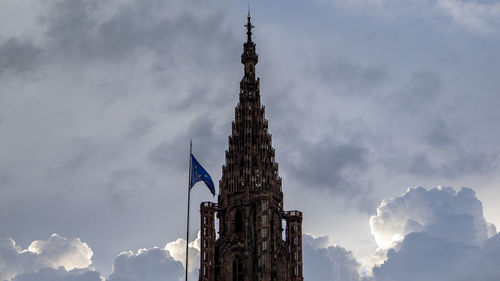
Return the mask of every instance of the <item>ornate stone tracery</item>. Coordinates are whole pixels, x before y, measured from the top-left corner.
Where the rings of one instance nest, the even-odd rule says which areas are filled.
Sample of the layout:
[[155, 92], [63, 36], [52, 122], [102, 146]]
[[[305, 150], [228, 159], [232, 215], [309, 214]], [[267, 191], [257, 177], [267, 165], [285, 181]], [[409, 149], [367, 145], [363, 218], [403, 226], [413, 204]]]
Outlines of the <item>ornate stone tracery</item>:
[[[302, 268], [302, 213], [298, 211], [283, 211], [283, 202], [282, 181], [278, 174], [278, 165], [275, 161], [275, 151], [272, 147], [271, 136], [268, 131], [268, 121], [264, 118], [265, 109], [260, 102], [260, 81], [255, 74], [255, 67], [258, 62], [255, 45], [251, 38], [253, 28], [249, 14], [247, 25], [247, 42], [243, 43], [244, 51], [240, 59], [244, 66], [244, 75], [240, 83], [239, 102], [235, 109], [235, 119], [232, 123], [232, 133], [229, 137], [229, 147], [226, 153], [226, 162], [222, 169], [222, 177], [219, 183], [220, 192], [218, 203], [206, 202], [201, 203], [201, 230], [200, 281], [303, 281]], [[219, 221], [218, 238], [216, 238], [215, 221], [216, 217]], [[286, 230], [282, 226], [282, 221], [286, 221]], [[285, 230], [285, 241], [282, 237]]]

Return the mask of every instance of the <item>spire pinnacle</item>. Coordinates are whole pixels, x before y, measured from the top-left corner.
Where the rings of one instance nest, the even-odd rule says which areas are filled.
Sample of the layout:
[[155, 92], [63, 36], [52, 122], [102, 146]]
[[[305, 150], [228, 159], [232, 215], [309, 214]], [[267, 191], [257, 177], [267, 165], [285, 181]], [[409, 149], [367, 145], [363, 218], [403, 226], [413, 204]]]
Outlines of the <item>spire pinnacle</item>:
[[258, 56], [256, 53], [256, 47], [254, 41], [253, 43], [251, 38], [253, 25], [252, 26], [251, 21], [250, 12], [247, 17], [247, 23], [245, 26], [247, 29], [247, 41], [243, 45], [244, 49], [241, 57], [241, 61], [245, 66], [245, 72], [244, 77], [245, 81], [256, 81], [255, 72], [255, 66], [258, 62]]
[[248, 21], [246, 25], [244, 26], [247, 27], [247, 42], [252, 42], [251, 35], [252, 35], [252, 31], [251, 31], [255, 26], [252, 25], [251, 22], [250, 10], [248, 11], [248, 15], [247, 17]]

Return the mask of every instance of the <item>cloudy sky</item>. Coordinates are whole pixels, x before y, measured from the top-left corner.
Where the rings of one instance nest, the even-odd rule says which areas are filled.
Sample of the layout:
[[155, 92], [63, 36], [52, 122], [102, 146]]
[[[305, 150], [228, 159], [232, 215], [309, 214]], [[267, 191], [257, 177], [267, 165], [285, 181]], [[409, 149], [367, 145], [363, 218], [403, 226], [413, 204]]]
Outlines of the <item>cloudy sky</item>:
[[[500, 226], [500, 130], [500, 0], [287, 0], [277, 1], [251, 0], [251, 7], [259, 60], [256, 71], [261, 80], [261, 92], [283, 182], [286, 208], [304, 211], [304, 268], [306, 280], [372, 280], [376, 281], [423, 280], [499, 280], [500, 238], [495, 226]], [[194, 153], [218, 182], [243, 71], [240, 61], [248, 1], [221, 0], [0, 0], [0, 280], [117, 281], [182, 280], [189, 139], [193, 139]], [[197, 256], [198, 202], [214, 199], [201, 184], [192, 192], [191, 280], [197, 280]]]

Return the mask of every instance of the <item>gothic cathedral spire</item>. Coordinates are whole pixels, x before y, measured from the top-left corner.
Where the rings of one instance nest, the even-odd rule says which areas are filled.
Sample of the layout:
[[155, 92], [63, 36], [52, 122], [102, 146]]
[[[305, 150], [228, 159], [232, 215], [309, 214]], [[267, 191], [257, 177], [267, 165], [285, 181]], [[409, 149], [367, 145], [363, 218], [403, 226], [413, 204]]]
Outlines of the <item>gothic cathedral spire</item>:
[[[228, 139], [229, 147], [226, 153], [226, 162], [222, 169], [222, 177], [219, 183], [220, 192], [217, 203], [205, 202], [201, 204], [201, 232], [200, 281], [303, 281], [302, 272], [302, 213], [298, 211], [284, 211], [282, 186], [282, 181], [278, 173], [278, 165], [275, 160], [275, 151], [272, 147], [271, 136], [268, 131], [268, 122], [264, 116], [265, 110], [260, 101], [260, 80], [256, 77], [255, 68], [258, 61], [255, 44], [252, 40], [252, 27], [250, 13], [247, 18], [247, 40], [243, 45], [241, 60], [244, 66], [244, 74], [240, 84], [239, 101], [235, 109], [235, 119], [232, 123], [232, 132]], [[215, 219], [219, 221], [218, 230], [215, 226]], [[283, 230], [283, 222], [287, 224]]]

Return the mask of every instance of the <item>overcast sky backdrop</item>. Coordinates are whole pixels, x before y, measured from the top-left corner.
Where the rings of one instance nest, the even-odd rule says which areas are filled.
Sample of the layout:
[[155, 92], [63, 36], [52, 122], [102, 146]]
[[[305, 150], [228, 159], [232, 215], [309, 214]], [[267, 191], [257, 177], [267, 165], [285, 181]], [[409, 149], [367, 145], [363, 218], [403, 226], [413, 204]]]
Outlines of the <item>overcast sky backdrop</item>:
[[[500, 148], [500, 0], [312, 0], [250, 1], [258, 56], [257, 74], [261, 79], [261, 93], [283, 180], [286, 208], [304, 211], [304, 280], [374, 280], [379, 281], [422, 280], [499, 280], [500, 238], [494, 226], [500, 226], [500, 176], [498, 167]], [[243, 72], [240, 61], [248, 1], [212, 0], [0, 0], [0, 238], [0, 280], [99, 281], [101, 277], [113, 281], [179, 280], [182, 276], [185, 221], [189, 138], [193, 138], [193, 152], [218, 183]], [[197, 280], [196, 232], [199, 227], [198, 202], [214, 199], [201, 183], [192, 191], [192, 280]]]

